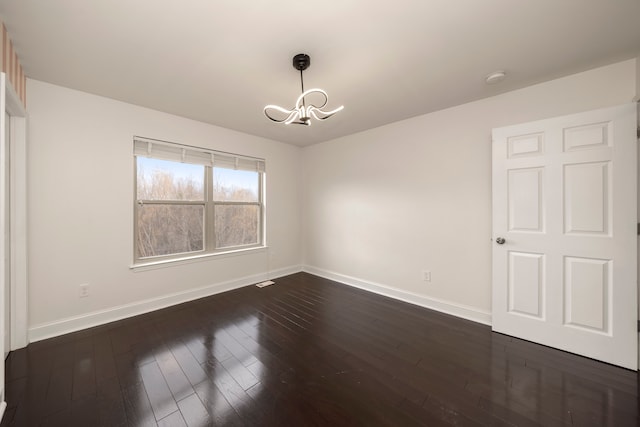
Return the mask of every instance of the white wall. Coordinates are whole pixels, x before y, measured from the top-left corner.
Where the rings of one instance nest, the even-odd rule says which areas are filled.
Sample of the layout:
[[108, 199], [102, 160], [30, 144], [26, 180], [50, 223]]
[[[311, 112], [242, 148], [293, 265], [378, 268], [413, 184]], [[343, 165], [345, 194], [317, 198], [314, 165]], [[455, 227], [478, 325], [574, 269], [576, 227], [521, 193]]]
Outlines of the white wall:
[[636, 59], [636, 101], [640, 102], [640, 54], [639, 54]]
[[[636, 60], [633, 59], [471, 103], [410, 119], [306, 148], [303, 152], [305, 181], [303, 222], [306, 270], [332, 278], [484, 322], [490, 322], [491, 294], [491, 128], [631, 102], [636, 93]], [[421, 270], [431, 270], [432, 280], [429, 284], [422, 281]]]
[[[418, 117], [303, 149], [29, 79], [28, 225], [29, 235], [29, 322], [31, 339], [39, 339], [266, 278], [267, 268], [275, 275], [296, 271], [302, 262], [308, 271], [480, 321], [490, 322], [491, 276], [491, 128], [629, 102], [636, 94], [636, 80], [640, 75], [634, 59], [490, 98]], [[137, 272], [130, 270], [133, 247], [133, 159], [131, 154], [133, 134], [267, 158], [267, 226], [269, 250]], [[90, 297], [79, 299], [77, 289], [81, 283], [90, 283]], [[432, 271], [431, 283], [422, 282], [422, 269]]]
[[[299, 178], [300, 148], [292, 146], [33, 80], [29, 80], [28, 216], [29, 244], [29, 322], [31, 339], [38, 339], [220, 290], [265, 279], [267, 268], [276, 274], [299, 270], [301, 248], [299, 228]], [[155, 138], [241, 154], [265, 158], [267, 166], [267, 236], [269, 249], [235, 256], [207, 258], [203, 261], [143, 271], [131, 271], [133, 247], [133, 170], [132, 135]], [[90, 284], [90, 297], [80, 299], [78, 295], [79, 284]]]
[[[636, 59], [636, 94], [635, 99], [638, 103], [638, 128], [640, 131], [640, 53]], [[637, 220], [640, 225], [640, 172], [637, 177], [638, 187], [638, 197], [637, 204], [638, 202], [637, 215], [638, 215]], [[640, 238], [638, 238], [638, 266], [637, 264], [638, 272], [638, 277], [640, 278]], [[640, 319], [640, 279], [638, 283], [638, 319]], [[638, 164], [640, 170], [640, 150], [638, 150]], [[640, 339], [639, 341], [639, 351], [640, 349]], [[639, 352], [639, 358], [640, 356], [640, 350]]]

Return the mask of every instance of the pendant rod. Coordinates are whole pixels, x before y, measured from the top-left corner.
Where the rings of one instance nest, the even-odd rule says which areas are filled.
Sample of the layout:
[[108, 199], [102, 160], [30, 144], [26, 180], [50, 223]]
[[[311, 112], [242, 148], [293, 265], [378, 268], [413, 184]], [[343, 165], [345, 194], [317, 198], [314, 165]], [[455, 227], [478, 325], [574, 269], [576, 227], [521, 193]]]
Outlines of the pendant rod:
[[[300, 71], [301, 85], [302, 93], [304, 93], [304, 88], [303, 75], [303, 71], [301, 68]], [[306, 107], [306, 105], [304, 97], [302, 99], [303, 107]]]

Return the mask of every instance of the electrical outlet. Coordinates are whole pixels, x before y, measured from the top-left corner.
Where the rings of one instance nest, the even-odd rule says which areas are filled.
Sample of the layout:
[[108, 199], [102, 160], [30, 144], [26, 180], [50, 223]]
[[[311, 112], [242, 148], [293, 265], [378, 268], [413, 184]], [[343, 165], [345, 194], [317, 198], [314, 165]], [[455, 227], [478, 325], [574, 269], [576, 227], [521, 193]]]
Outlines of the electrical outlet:
[[423, 281], [427, 282], [431, 282], [431, 272], [426, 270], [422, 272]]
[[88, 297], [89, 295], [89, 284], [81, 284], [79, 288], [79, 297], [81, 298]]

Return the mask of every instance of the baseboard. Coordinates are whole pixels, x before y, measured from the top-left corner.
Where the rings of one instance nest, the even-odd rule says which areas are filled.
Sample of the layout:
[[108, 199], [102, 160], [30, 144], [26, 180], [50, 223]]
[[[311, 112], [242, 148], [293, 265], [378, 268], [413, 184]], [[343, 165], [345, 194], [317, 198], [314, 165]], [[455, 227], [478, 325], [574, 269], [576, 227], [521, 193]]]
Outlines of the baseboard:
[[29, 342], [34, 342], [93, 327], [175, 305], [224, 292], [267, 280], [273, 279], [302, 271], [301, 265], [289, 267], [227, 281], [199, 288], [123, 305], [107, 309], [84, 314], [34, 326], [29, 329]]
[[305, 272], [361, 289], [409, 303], [483, 324], [491, 325], [491, 313], [476, 308], [450, 302], [417, 294], [380, 284], [333, 272], [311, 266], [305, 265], [301, 268]]
[[101, 325], [205, 297], [246, 286], [263, 281], [273, 279], [302, 271], [375, 293], [420, 306], [480, 323], [491, 325], [491, 314], [474, 308], [404, 291], [399, 289], [310, 266], [292, 266], [265, 273], [261, 273], [182, 292], [172, 294], [84, 314], [34, 326], [28, 330], [29, 342], [34, 342]]

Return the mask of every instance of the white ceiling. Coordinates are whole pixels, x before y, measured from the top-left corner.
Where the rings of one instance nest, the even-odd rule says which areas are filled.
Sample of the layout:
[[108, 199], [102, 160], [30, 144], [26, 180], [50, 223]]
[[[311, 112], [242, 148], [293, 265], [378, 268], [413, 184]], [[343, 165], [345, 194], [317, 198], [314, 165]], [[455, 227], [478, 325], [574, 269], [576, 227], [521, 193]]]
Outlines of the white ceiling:
[[[635, 56], [640, 52], [640, 0], [396, 0], [392, 1], [358, 0], [311, 1], [291, 0], [0, 0], [0, 18], [4, 21], [28, 77], [296, 145], [305, 146]], [[328, 109], [343, 105], [346, 109], [325, 122], [314, 122], [311, 126], [281, 125], [268, 121], [261, 112], [266, 103], [291, 108], [300, 91], [299, 74], [290, 63], [297, 52], [311, 55], [311, 66], [304, 74], [306, 88], [321, 87], [329, 93]], [[483, 77], [501, 68], [509, 74], [504, 83], [487, 86]]]

